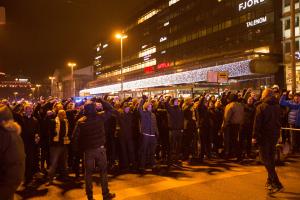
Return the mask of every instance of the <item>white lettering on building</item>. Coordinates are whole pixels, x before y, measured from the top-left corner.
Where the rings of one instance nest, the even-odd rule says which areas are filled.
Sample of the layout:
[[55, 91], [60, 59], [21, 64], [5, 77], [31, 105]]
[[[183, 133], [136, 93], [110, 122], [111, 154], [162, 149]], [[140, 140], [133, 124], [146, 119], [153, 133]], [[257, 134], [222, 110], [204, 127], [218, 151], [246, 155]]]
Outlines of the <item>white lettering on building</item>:
[[265, 16], [260, 18], [247, 22], [246, 24], [248, 28], [251, 27], [255, 26], [259, 24], [261, 24], [267, 22], [267, 16]]
[[248, 0], [244, 2], [239, 4], [239, 11], [242, 11], [252, 7], [258, 4], [260, 4], [266, 1], [264, 0]]

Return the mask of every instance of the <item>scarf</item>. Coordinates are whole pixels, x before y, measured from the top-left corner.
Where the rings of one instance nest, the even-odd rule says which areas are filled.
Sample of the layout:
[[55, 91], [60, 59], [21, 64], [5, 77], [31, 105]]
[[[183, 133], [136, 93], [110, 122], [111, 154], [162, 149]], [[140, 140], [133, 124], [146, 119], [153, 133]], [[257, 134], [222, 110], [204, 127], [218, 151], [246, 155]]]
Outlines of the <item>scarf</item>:
[[[59, 142], [60, 134], [60, 127], [61, 125], [59, 117], [56, 117], [55, 120], [55, 132], [57, 133], [55, 137], [53, 139], [54, 142]], [[65, 130], [66, 130], [65, 132], [64, 139], [63, 143], [66, 144], [70, 144], [70, 141], [68, 136], [67, 135], [69, 128], [68, 120], [66, 119], [64, 119], [65, 123], [65, 127], [66, 125]]]

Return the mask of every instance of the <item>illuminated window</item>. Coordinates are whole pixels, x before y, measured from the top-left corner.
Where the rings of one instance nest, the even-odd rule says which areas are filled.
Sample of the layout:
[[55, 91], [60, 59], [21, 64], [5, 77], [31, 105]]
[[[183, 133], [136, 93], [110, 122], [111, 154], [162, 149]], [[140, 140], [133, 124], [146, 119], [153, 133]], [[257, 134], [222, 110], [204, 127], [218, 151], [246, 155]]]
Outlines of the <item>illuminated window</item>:
[[[154, 58], [155, 59], [148, 60], [144, 62], [133, 65], [123, 68], [123, 74], [134, 71], [145, 68], [146, 67], [148, 67], [156, 65], [157, 63], [156, 59]], [[109, 72], [101, 75], [100, 78], [106, 78], [114, 76], [121, 75], [121, 70], [114, 70], [116, 71]]]
[[150, 55], [156, 52], [156, 47], [154, 46], [155, 47], [151, 47], [142, 51], [139, 52], [139, 58], [149, 55]]
[[149, 19], [158, 13], [160, 10], [156, 9], [153, 10], [144, 15], [138, 19], [138, 24], [140, 24]]
[[180, 1], [181, 0], [169, 0], [169, 6], [170, 6]]

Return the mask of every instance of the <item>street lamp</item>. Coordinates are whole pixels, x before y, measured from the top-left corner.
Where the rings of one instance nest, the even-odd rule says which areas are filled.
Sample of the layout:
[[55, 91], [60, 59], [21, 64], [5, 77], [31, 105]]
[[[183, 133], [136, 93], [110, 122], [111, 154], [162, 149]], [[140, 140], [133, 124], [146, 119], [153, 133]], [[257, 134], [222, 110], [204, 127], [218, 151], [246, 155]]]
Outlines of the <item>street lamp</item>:
[[15, 100], [16, 100], [18, 93], [19, 92], [14, 92], [13, 95], [14, 93]]
[[53, 94], [53, 83], [55, 79], [55, 77], [51, 76], [49, 76], [49, 80], [51, 80], [51, 96], [55, 96]]
[[121, 55], [120, 54], [121, 60], [121, 65], [120, 63], [121, 73], [121, 94], [123, 94], [123, 80], [124, 82], [123, 77], [123, 39], [126, 39], [128, 36], [122, 33], [118, 33], [114, 36], [118, 39], [120, 39]]
[[74, 74], [73, 69], [74, 71], [74, 67], [75, 67], [78, 65], [74, 62], [69, 62], [68, 65], [69, 68], [70, 66], [71, 70], [71, 78], [72, 78], [71, 82], [72, 82], [71, 86], [72, 96], [75, 97], [75, 87]]
[[37, 96], [39, 99], [39, 88], [42, 86], [40, 84], [36, 84], [37, 92]]
[[37, 88], [32, 87], [29, 89], [31, 89], [33, 96], [34, 97], [35, 97], [35, 93], [34, 93], [36, 89]]

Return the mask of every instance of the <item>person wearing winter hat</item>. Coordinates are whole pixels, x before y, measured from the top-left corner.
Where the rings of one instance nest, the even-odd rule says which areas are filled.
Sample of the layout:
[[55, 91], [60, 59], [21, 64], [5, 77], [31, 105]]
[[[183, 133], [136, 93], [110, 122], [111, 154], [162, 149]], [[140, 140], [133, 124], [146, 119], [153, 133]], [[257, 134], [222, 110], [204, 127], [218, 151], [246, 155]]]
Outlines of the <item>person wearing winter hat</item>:
[[25, 167], [25, 155], [23, 142], [20, 136], [21, 130], [20, 126], [15, 122], [13, 120], [13, 116], [10, 110], [6, 105], [0, 104], [0, 200], [12, 200], [15, 192], [22, 181], [24, 175]]

